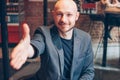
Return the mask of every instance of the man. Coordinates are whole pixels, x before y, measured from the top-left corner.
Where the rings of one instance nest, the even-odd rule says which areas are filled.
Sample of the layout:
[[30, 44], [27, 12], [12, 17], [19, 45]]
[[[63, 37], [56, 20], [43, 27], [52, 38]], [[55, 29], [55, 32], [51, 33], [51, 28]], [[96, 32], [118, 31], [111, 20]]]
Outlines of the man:
[[23, 27], [23, 37], [19, 44], [14, 48], [12, 53], [11, 54], [11, 66], [16, 69], [18, 69], [26, 62], [27, 58], [32, 58], [36, 57], [40, 55], [41, 59], [41, 66], [40, 68], [34, 77], [35, 78], [31, 78], [31, 80], [93, 80], [94, 75], [93, 60], [93, 53], [92, 49], [90, 36], [86, 33], [74, 27], [75, 26], [75, 22], [77, 21], [79, 16], [79, 12], [77, 12], [77, 7], [74, 1], [72, 0], [58, 0], [56, 3], [52, 12], [55, 24], [55, 25], [49, 28], [50, 27], [40, 27], [36, 30], [32, 40], [30, 41], [29, 29], [27, 24], [24, 24]]

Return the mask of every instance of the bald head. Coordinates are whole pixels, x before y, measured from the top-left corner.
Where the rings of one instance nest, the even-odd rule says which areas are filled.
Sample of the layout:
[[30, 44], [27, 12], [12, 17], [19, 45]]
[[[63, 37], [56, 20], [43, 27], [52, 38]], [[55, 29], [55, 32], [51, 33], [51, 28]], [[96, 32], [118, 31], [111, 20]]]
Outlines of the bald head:
[[79, 12], [77, 11], [77, 7], [76, 3], [72, 0], [58, 0], [55, 5], [54, 8], [53, 12], [52, 10], [53, 17], [55, 24], [58, 29], [59, 32], [63, 34], [65, 34], [69, 32], [73, 33], [72, 32], [74, 27], [77, 20], [78, 20], [79, 16]]
[[76, 3], [72, 0], [58, 0], [55, 5], [54, 8], [54, 10], [56, 10], [60, 8], [63, 8], [70, 9], [70, 8], [74, 10], [72, 11], [77, 11], [77, 7]]

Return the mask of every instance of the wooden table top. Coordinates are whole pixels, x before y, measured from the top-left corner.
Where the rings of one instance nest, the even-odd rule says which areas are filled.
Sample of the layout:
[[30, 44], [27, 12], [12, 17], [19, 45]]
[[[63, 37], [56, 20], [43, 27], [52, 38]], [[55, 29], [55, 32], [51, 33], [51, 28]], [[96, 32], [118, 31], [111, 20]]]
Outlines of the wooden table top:
[[105, 12], [108, 13], [120, 13], [120, 8], [116, 7], [106, 7]]

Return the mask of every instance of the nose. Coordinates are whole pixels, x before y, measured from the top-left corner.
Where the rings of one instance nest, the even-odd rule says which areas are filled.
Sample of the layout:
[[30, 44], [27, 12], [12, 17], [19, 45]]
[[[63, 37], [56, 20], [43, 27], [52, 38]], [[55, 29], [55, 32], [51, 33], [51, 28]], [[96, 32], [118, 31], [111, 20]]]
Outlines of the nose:
[[62, 22], [66, 22], [67, 18], [65, 15], [62, 15], [61, 20]]

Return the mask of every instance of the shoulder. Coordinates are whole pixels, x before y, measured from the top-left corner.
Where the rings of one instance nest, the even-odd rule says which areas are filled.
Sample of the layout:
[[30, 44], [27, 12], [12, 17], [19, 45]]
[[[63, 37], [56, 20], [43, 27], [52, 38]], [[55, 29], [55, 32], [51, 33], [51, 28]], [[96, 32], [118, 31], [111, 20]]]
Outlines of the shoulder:
[[35, 34], [36, 32], [45, 33], [49, 33], [51, 28], [53, 27], [51, 26], [40, 26], [36, 29]]
[[80, 29], [76, 28], [74, 28], [74, 32], [76, 36], [81, 37], [90, 37], [90, 35], [86, 32]]
[[74, 36], [83, 41], [91, 41], [91, 37], [90, 34], [89, 34], [86, 32], [77, 28], [74, 28]]

